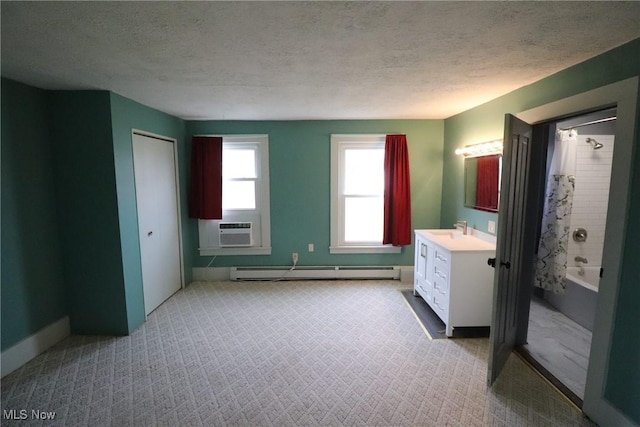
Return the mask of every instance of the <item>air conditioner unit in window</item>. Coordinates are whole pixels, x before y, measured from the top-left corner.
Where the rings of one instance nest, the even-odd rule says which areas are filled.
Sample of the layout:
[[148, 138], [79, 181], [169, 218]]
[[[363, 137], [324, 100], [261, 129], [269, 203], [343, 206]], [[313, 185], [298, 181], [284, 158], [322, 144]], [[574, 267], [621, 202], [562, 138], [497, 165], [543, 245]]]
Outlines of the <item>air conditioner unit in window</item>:
[[252, 227], [252, 222], [221, 222], [219, 225], [219, 247], [249, 247], [253, 246]]

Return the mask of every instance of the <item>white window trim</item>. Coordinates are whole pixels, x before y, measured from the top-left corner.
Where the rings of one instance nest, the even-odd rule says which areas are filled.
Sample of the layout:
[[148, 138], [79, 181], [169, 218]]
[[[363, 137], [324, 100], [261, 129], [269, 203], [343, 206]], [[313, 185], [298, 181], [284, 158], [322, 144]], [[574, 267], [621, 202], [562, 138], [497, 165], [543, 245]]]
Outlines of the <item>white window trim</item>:
[[341, 229], [344, 225], [344, 218], [342, 206], [342, 200], [340, 196], [341, 176], [341, 167], [340, 154], [343, 147], [357, 145], [371, 145], [372, 139], [376, 146], [384, 142], [386, 138], [386, 134], [331, 134], [331, 207], [330, 220], [331, 226], [330, 245], [329, 250], [330, 254], [396, 254], [401, 252], [401, 248], [390, 245], [374, 244], [346, 244], [341, 241]]
[[[249, 247], [232, 247], [228, 248], [212, 247], [199, 247], [199, 256], [243, 255], [271, 255], [272, 250], [271, 245], [269, 173], [269, 147], [268, 149], [269, 137], [265, 134], [248, 134], [244, 135], [234, 134], [228, 135], [205, 135], [208, 136], [218, 136], [223, 138], [223, 143], [232, 143], [236, 142], [240, 146], [242, 142], [249, 146], [258, 146], [259, 160], [258, 164], [259, 188], [256, 194], [256, 211], [260, 213], [261, 246]], [[206, 224], [210, 221], [199, 220], [199, 242], [206, 230]], [[234, 210], [233, 213], [241, 215], [244, 212], [255, 212], [252, 210]], [[223, 219], [225, 214], [229, 214], [230, 211], [223, 211]]]

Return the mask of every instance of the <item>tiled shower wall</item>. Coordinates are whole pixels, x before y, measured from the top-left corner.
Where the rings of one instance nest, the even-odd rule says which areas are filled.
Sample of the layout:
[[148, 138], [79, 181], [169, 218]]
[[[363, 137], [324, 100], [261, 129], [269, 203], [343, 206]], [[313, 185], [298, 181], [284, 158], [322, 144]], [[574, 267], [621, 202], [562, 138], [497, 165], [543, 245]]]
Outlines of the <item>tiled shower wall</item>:
[[[577, 160], [575, 189], [571, 219], [571, 232], [579, 227], [587, 229], [588, 235], [587, 241], [583, 243], [575, 243], [570, 235], [568, 253], [568, 267], [577, 265], [574, 260], [577, 255], [587, 258], [589, 266], [600, 266], [602, 258], [611, 172], [614, 144], [614, 135], [579, 135], [577, 145]], [[586, 138], [591, 138], [603, 144], [603, 147], [597, 150], [593, 150], [592, 145], [586, 143]]]

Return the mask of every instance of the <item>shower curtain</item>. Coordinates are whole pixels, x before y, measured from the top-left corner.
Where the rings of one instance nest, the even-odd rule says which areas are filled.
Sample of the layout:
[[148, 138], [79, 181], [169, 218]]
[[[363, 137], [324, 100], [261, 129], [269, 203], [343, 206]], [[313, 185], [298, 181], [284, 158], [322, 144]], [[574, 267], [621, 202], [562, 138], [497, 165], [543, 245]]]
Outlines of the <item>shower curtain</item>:
[[565, 131], [560, 130], [556, 134], [555, 143], [547, 182], [543, 217], [536, 264], [535, 285], [546, 290], [550, 290], [557, 294], [563, 294], [566, 286], [567, 253], [570, 231], [570, 222], [575, 182], [577, 132], [573, 130]]

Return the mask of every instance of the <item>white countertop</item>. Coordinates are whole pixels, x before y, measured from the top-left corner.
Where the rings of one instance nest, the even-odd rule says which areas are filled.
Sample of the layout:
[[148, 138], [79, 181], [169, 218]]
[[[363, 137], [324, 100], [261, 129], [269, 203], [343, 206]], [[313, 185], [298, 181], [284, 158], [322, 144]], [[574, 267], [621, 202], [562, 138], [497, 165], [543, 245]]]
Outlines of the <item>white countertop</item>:
[[447, 250], [452, 251], [495, 251], [496, 247], [495, 243], [489, 242], [469, 234], [465, 236], [453, 229], [437, 229], [435, 230], [413, 230], [418, 234]]

